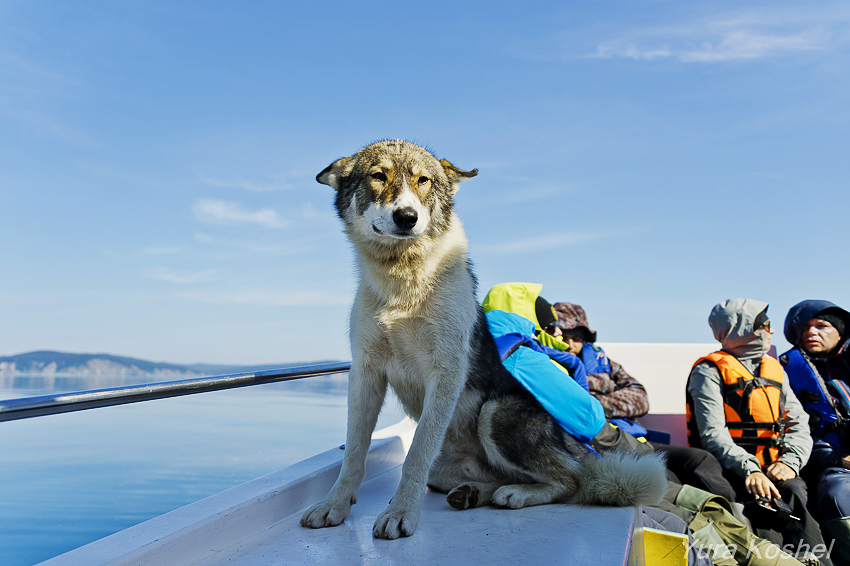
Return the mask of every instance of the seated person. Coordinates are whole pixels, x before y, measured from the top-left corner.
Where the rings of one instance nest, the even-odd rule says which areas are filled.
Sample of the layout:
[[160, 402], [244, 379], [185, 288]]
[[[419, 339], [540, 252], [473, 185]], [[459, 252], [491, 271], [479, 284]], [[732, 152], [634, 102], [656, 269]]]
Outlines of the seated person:
[[833, 539], [833, 559], [850, 565], [850, 394], [850, 339], [846, 336], [850, 324], [850, 313], [830, 302], [819, 300], [805, 300], [791, 308], [785, 320], [784, 331], [786, 338], [794, 347], [780, 357], [792, 388], [809, 416], [810, 431], [814, 441], [814, 448], [803, 473], [817, 494], [816, 513], [824, 531]]
[[568, 351], [581, 358], [585, 365], [590, 391], [602, 403], [607, 418], [623, 418], [632, 419], [645, 415], [649, 410], [648, 396], [643, 386], [626, 372], [622, 366], [609, 359], [603, 350], [595, 344], [597, 337], [597, 332], [591, 330], [584, 310], [581, 306], [565, 302], [560, 302], [553, 305], [558, 317], [558, 326], [561, 332], [563, 341], [568, 347]]
[[599, 452], [615, 449], [644, 452], [653, 450], [621, 430], [607, 424], [601, 403], [589, 393], [583, 364], [579, 358], [567, 352], [565, 344], [553, 335], [558, 333], [555, 314], [550, 304], [539, 295], [543, 285], [526, 283], [507, 283], [495, 286], [489, 291], [482, 304], [491, 331], [495, 339], [505, 366], [559, 423], [564, 430]]
[[[602, 348], [596, 345], [597, 333], [590, 328], [585, 311], [580, 305], [559, 301], [554, 306], [558, 319], [558, 324], [564, 343], [568, 345], [568, 351], [579, 357], [584, 362], [590, 393], [600, 401], [610, 422], [633, 434], [646, 434], [646, 430], [633, 420], [649, 412], [649, 402], [646, 390], [636, 379], [629, 375], [621, 365], [608, 357]], [[678, 484], [687, 484], [721, 496], [735, 503], [735, 494], [727, 480], [723, 477], [721, 468], [716, 458], [702, 449], [651, 443], [655, 449], [664, 451], [667, 458], [668, 480]]]
[[[756, 498], [776, 498], [784, 501], [799, 520], [784, 518], [758, 504], [748, 505], [746, 513], [757, 535], [786, 548], [807, 550], [825, 549], [819, 526], [808, 512], [806, 484], [797, 475], [811, 452], [812, 440], [808, 430], [808, 417], [791, 389], [782, 367], [777, 360], [767, 355], [772, 333], [767, 315], [767, 303], [748, 299], [732, 299], [718, 304], [710, 311], [709, 324], [722, 349], [698, 360], [690, 373], [686, 388], [689, 445], [704, 448], [717, 457], [740, 502]], [[832, 564], [828, 556], [817, 556], [821, 564]]]

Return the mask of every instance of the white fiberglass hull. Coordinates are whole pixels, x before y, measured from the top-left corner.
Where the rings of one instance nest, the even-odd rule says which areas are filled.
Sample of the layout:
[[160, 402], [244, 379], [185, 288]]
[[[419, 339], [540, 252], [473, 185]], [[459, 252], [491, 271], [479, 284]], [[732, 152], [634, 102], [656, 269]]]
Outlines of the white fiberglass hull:
[[410, 420], [377, 432], [367, 464], [367, 475], [351, 515], [339, 527], [314, 530], [301, 527], [298, 523], [302, 510], [325, 495], [338, 474], [343, 450], [336, 449], [148, 521], [42, 563], [46, 566], [144, 565], [159, 566], [211, 565], [334, 564], [521, 564], [620, 565], [641, 563], [636, 525], [636, 508], [585, 508], [563, 505], [549, 505], [509, 511], [490, 507], [461, 511], [450, 509], [441, 493], [427, 492], [419, 525], [413, 536], [395, 541], [375, 540], [370, 533], [374, 521], [393, 495], [414, 428]]

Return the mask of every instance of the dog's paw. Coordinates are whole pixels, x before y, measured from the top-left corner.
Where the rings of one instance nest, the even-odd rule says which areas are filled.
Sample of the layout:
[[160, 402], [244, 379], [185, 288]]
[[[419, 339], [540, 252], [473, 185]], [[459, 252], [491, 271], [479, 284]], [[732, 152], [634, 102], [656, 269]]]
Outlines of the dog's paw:
[[516, 484], [499, 487], [493, 494], [491, 501], [493, 505], [506, 508], [517, 509], [525, 507], [553, 503], [562, 500], [568, 491], [568, 487], [558, 484]]
[[340, 502], [336, 502], [326, 498], [325, 500], [308, 508], [302, 516], [300, 520], [300, 524], [305, 527], [312, 528], [320, 528], [336, 526], [342, 523], [345, 518], [349, 515], [352, 503]]
[[463, 510], [477, 506], [480, 498], [480, 490], [478, 486], [474, 484], [463, 484], [450, 491], [446, 498], [449, 505], [454, 509]]
[[418, 523], [420, 512], [419, 507], [411, 508], [397, 507], [392, 505], [379, 515], [373, 527], [373, 537], [378, 538], [392, 540], [404, 537], [411, 536], [414, 532]]
[[493, 505], [506, 508], [515, 509], [523, 508], [533, 503], [529, 500], [532, 494], [528, 493], [527, 486], [523, 485], [508, 485], [499, 488], [494, 493], [491, 501]]

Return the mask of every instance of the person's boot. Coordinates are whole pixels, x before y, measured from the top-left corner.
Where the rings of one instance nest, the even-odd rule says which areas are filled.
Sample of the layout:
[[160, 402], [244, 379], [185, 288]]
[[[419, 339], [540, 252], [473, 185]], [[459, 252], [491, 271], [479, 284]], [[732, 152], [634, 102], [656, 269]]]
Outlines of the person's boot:
[[832, 546], [832, 556], [835, 566], [850, 566], [850, 517], [845, 517], [822, 522], [822, 531], [826, 534], [828, 539], [827, 544]]

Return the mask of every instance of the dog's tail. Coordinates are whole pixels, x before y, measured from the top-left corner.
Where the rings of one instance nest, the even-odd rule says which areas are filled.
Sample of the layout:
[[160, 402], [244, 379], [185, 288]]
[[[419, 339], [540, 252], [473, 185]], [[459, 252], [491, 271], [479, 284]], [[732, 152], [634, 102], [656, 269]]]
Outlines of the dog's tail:
[[657, 504], [667, 492], [666, 466], [664, 456], [658, 453], [639, 454], [616, 451], [607, 451], [601, 458], [591, 454], [585, 457], [580, 462], [578, 476], [580, 485], [576, 494], [570, 499], [570, 503], [585, 505], [636, 506]]

